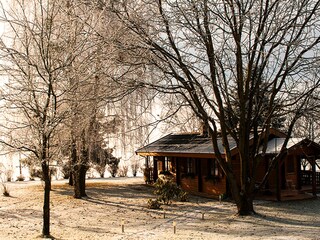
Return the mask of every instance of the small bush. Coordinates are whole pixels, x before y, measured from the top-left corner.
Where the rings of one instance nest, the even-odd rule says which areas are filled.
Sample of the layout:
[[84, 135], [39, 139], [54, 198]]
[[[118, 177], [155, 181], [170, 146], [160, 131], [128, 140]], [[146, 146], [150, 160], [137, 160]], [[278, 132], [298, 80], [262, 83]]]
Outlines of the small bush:
[[71, 166], [70, 162], [66, 162], [65, 164], [64, 162], [61, 168], [61, 172], [63, 176], [64, 179], [69, 179], [71, 170]]
[[140, 165], [139, 161], [135, 160], [133, 162], [132, 160], [131, 167], [132, 173], [135, 178], [137, 175], [138, 170], [140, 169]]
[[182, 202], [184, 202], [188, 201], [188, 193], [181, 189], [180, 188], [180, 192], [178, 196], [178, 200]]
[[186, 192], [184, 192], [180, 187], [179, 188], [175, 182], [173, 182], [172, 178], [167, 176], [163, 176], [159, 178], [158, 178], [155, 184], [154, 185], [156, 189], [154, 192], [157, 196], [158, 194], [158, 199], [159, 201], [164, 203], [164, 204], [168, 205], [171, 203], [172, 199], [177, 199], [181, 201], [186, 201], [188, 196]]
[[154, 199], [149, 199], [147, 203], [147, 207], [150, 209], [160, 209], [161, 204], [160, 203], [157, 199], [153, 200]]
[[6, 169], [5, 174], [7, 178], [7, 181], [10, 182], [11, 182], [13, 174], [13, 172], [10, 168], [9, 170], [7, 170]]
[[8, 188], [5, 186], [3, 186], [3, 195], [7, 197], [11, 196], [10, 195]]
[[7, 197], [11, 196], [10, 195], [9, 190], [7, 186], [7, 185], [2, 182], [2, 189], [3, 187], [2, 191], [3, 195]]
[[94, 169], [99, 173], [100, 177], [100, 178], [104, 178], [105, 177], [106, 165], [100, 164], [95, 164], [93, 165], [93, 169]]
[[144, 179], [144, 180], [146, 184], [150, 184], [151, 182], [151, 178], [152, 168], [150, 167], [146, 167], [143, 169]]
[[33, 179], [36, 177], [38, 178], [42, 178], [42, 173], [41, 169], [33, 168], [32, 168], [29, 170], [30, 174], [30, 178]]
[[25, 179], [26, 178], [22, 175], [20, 175], [17, 177], [17, 181], [24, 181]]
[[118, 172], [118, 176], [121, 177], [127, 177], [128, 171], [128, 166], [127, 165], [123, 165], [119, 168]]
[[111, 156], [108, 160], [107, 165], [108, 163], [108, 170], [110, 173], [112, 177], [116, 177], [117, 173], [118, 173], [119, 167], [120, 158], [118, 158]]
[[172, 176], [172, 173], [170, 171], [166, 170], [164, 171], [160, 171], [160, 173], [158, 174], [168, 176]]

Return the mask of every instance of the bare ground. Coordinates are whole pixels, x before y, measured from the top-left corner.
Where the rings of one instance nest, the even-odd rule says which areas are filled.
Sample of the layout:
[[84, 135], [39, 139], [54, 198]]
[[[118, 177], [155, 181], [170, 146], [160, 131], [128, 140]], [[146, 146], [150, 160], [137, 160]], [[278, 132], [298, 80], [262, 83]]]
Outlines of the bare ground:
[[[144, 185], [142, 178], [119, 178], [121, 179], [87, 180], [87, 189], [88, 197], [81, 200], [72, 198], [72, 188], [67, 185], [65, 181], [53, 181], [53, 190], [51, 196], [51, 234], [58, 239], [223, 239], [288, 239], [292, 240], [299, 239], [320, 239], [320, 199], [284, 202], [255, 201], [255, 208], [258, 214], [253, 216], [245, 217], [234, 216], [236, 211], [234, 204], [227, 202], [220, 203], [215, 200], [192, 196], [189, 202], [182, 203], [176, 202], [169, 206], [163, 206], [164, 210], [151, 210], [146, 208], [146, 203], [149, 198], [154, 198], [151, 187]], [[42, 227], [42, 212], [43, 190], [40, 181], [34, 182], [17, 182], [8, 184], [11, 197], [0, 196], [0, 239], [39, 239]], [[122, 217], [125, 221], [124, 234], [120, 225]], [[173, 220], [177, 223], [176, 235], [173, 232]], [[204, 220], [201, 219], [204, 212]]]

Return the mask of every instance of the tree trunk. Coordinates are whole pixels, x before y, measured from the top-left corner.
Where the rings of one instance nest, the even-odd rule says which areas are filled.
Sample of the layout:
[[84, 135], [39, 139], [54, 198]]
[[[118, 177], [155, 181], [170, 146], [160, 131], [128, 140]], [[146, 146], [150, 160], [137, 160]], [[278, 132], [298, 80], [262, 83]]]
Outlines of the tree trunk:
[[73, 177], [74, 195], [74, 198], [81, 199], [80, 182], [80, 169], [79, 165], [76, 165], [74, 166]]
[[74, 197], [80, 199], [87, 196], [86, 191], [85, 180], [86, 182], [86, 173], [88, 168], [84, 165], [82, 164], [77, 164], [74, 169], [73, 175], [74, 191]]
[[249, 196], [245, 194], [244, 195], [240, 195], [240, 197], [239, 202], [236, 202], [238, 212], [237, 213], [238, 215], [243, 216], [255, 214], [255, 212], [253, 206], [253, 201], [252, 197]]
[[241, 216], [251, 215], [255, 213], [253, 205], [253, 194], [248, 191], [240, 191], [236, 178], [232, 174], [228, 174], [228, 179], [230, 184], [230, 188], [233, 200], [235, 201], [237, 208], [237, 214]]
[[45, 184], [44, 189], [44, 196], [43, 215], [43, 228], [42, 233], [43, 237], [50, 237], [50, 196], [51, 184], [49, 168], [48, 164], [43, 159], [42, 164], [42, 169], [43, 179]]
[[80, 191], [81, 197], [85, 197], [87, 196], [86, 191], [85, 180], [86, 182], [86, 173], [88, 169], [86, 165], [81, 164], [80, 167], [80, 175], [79, 173], [80, 180], [79, 178], [80, 184]]
[[73, 172], [71, 169], [69, 177], [69, 182], [67, 183], [71, 186], [75, 185], [73, 183]]

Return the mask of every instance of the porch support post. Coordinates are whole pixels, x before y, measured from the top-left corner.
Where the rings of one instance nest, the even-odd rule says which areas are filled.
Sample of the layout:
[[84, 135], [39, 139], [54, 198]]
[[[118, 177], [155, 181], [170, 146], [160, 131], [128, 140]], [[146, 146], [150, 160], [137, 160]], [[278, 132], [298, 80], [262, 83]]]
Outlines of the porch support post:
[[162, 157], [162, 171], [165, 172], [167, 170], [165, 165], [166, 163], [165, 157]]
[[153, 157], [153, 181], [155, 182], [158, 178], [158, 170], [157, 161], [157, 157]]
[[316, 194], [316, 169], [315, 158], [313, 158], [312, 161], [312, 192], [314, 197], [318, 196]]
[[181, 172], [180, 167], [180, 160], [177, 156], [175, 163], [176, 161], [176, 167], [175, 165], [176, 169], [176, 181], [177, 185], [178, 185], [182, 184], [180, 182], [180, 170]]
[[297, 184], [296, 188], [300, 190], [302, 185], [301, 178], [302, 178], [301, 167], [301, 157], [300, 155], [297, 159], [296, 170], [297, 168]]

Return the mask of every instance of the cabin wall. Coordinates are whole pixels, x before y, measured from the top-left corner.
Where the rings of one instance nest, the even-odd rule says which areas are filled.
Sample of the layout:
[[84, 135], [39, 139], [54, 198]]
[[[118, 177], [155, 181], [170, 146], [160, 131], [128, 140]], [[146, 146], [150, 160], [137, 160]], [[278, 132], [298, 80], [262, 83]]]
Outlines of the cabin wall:
[[224, 176], [222, 179], [214, 181], [210, 180], [206, 180], [204, 176], [203, 179], [203, 192], [210, 195], [217, 196], [221, 195], [226, 193], [226, 179]]
[[183, 189], [191, 193], [196, 194], [198, 193], [198, 177], [193, 177], [195, 178], [182, 178], [181, 181], [180, 185], [182, 188]]
[[[257, 168], [257, 175], [256, 180], [257, 184], [261, 183], [268, 169], [269, 162], [269, 158], [267, 157], [261, 161]], [[275, 167], [271, 172], [265, 186], [265, 190], [275, 191], [277, 186], [277, 172]]]
[[[277, 173], [276, 169], [273, 169], [270, 174], [269, 177], [269, 178], [266, 185], [266, 189], [270, 190], [274, 192], [276, 191], [277, 185]], [[264, 174], [265, 176], [265, 173]]]
[[208, 163], [208, 159], [202, 159], [201, 162], [202, 162], [201, 167], [202, 165], [201, 173], [202, 171], [202, 192], [205, 194], [211, 195], [217, 197], [222, 194], [226, 194], [226, 178], [223, 173], [221, 168], [218, 165], [218, 174], [219, 176], [215, 178], [209, 177], [210, 173], [210, 166]]
[[288, 155], [285, 160], [285, 169], [286, 177], [285, 175], [286, 181], [286, 185], [288, 189], [295, 189], [298, 184], [298, 175], [297, 162], [298, 160], [296, 155]]
[[[299, 184], [298, 179], [300, 162], [299, 155], [297, 152], [287, 155], [284, 159], [280, 160], [280, 165], [275, 167], [271, 172], [265, 186], [265, 190], [269, 190], [273, 192], [276, 192], [278, 181], [282, 190], [292, 190], [297, 189]], [[260, 183], [266, 173], [269, 163], [271, 156], [269, 158], [267, 157], [261, 161], [257, 169], [257, 180], [256, 178], [257, 183]]]
[[214, 198], [218, 198], [220, 194], [225, 194], [226, 192], [226, 178], [224, 178], [216, 182], [214, 182], [211, 180], [205, 180], [205, 176], [203, 176], [202, 179], [203, 183], [201, 192], [198, 191], [199, 178], [198, 177], [190, 178], [183, 178], [182, 177], [180, 186], [186, 191], [196, 195], [204, 196]]
[[209, 197], [216, 198], [220, 195], [226, 193], [226, 177], [222, 174], [222, 170], [217, 166], [219, 169], [219, 177], [214, 177], [210, 176], [209, 168], [210, 168], [208, 159], [197, 158], [193, 158], [191, 163], [192, 167], [192, 173], [187, 171], [191, 169], [187, 165], [187, 161], [188, 162], [187, 158], [178, 158], [179, 164], [173, 164], [173, 166], [178, 166], [179, 170], [174, 172], [180, 172], [180, 181], [178, 184], [185, 190], [193, 194]]
[[[185, 190], [193, 194], [209, 197], [216, 198], [220, 195], [227, 193], [227, 180], [221, 169], [219, 170], [222, 174], [217, 177], [211, 177], [209, 159], [205, 158], [170, 157], [157, 157], [158, 174], [164, 169], [168, 169], [171, 173], [178, 185], [179, 185]], [[273, 169], [265, 186], [266, 191], [276, 192], [278, 182], [282, 189], [296, 189], [299, 183], [298, 177], [299, 173], [298, 169], [300, 160], [299, 157], [301, 153], [295, 151], [289, 154], [286, 158], [281, 161], [281, 165], [279, 167], [279, 173], [277, 172], [277, 168]], [[257, 169], [257, 185], [261, 182], [268, 168], [269, 163], [269, 159], [267, 158], [261, 161]], [[240, 184], [240, 165], [239, 156], [234, 156], [232, 160], [234, 174], [239, 177], [237, 180]]]

